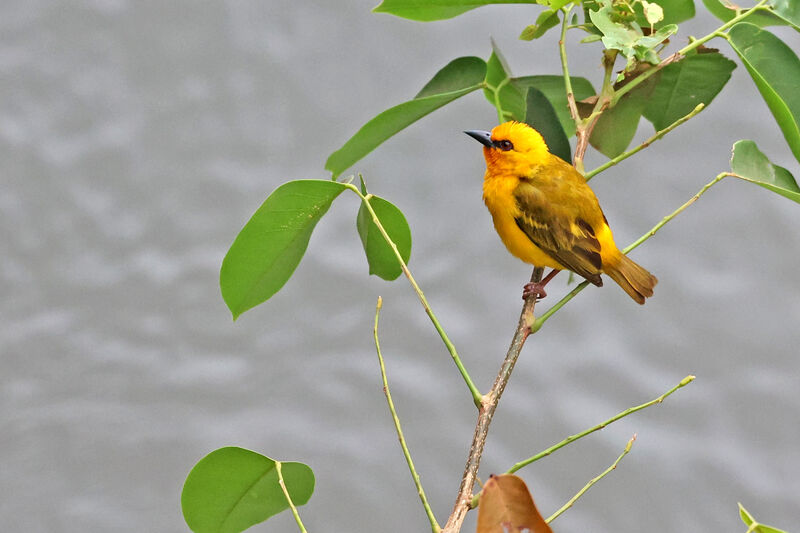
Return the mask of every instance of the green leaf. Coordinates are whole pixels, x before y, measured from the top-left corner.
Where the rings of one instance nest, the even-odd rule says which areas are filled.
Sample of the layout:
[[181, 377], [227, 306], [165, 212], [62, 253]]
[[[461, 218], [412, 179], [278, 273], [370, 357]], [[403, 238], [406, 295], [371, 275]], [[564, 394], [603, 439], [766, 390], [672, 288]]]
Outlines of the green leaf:
[[[694, 18], [695, 14], [695, 9], [694, 0], [651, 0], [649, 4], [658, 4], [663, 10], [664, 18], [653, 25], [657, 29], [672, 24], [676, 24]], [[640, 26], [649, 26], [642, 4], [637, 3], [635, 6], [635, 11], [637, 15], [637, 21]]]
[[591, 145], [609, 158], [613, 158], [625, 151], [633, 138], [636, 132], [640, 118], [658, 80], [659, 74], [655, 74], [638, 87], [623, 96], [617, 104], [600, 115], [596, 123], [589, 140]]
[[[522, 94], [527, 94], [528, 87], [534, 87], [544, 94], [552, 106], [567, 137], [572, 137], [575, 133], [576, 128], [569, 111], [566, 95], [566, 91], [563, 76], [553, 75], [539, 75], [515, 78], [510, 81]], [[585, 77], [570, 77], [575, 99], [579, 101], [594, 95], [595, 91], [591, 84]]]
[[[762, 27], [780, 25], [786, 25], [787, 21], [771, 12], [763, 10], [759, 10], [749, 15], [745, 20], [749, 23]], [[709, 12], [718, 18], [725, 22], [729, 21], [736, 16], [736, 10], [725, 6], [722, 0], [703, 0], [703, 3]], [[790, 4], [793, 0], [785, 0]]]
[[550, 4], [550, 8], [540, 13], [536, 20], [535, 24], [526, 27], [519, 36], [520, 39], [529, 41], [542, 37], [549, 29], [558, 25], [559, 19], [558, 14], [560, 9], [574, 0], [553, 0]]
[[[252, 451], [236, 447], [225, 447], [212, 452], [199, 461], [188, 475], [182, 491], [181, 502], [184, 518], [191, 530], [197, 533], [238, 533], [290, 507], [279, 484], [274, 460]], [[312, 470], [306, 464], [294, 462], [281, 462], [281, 470], [286, 489], [296, 507], [307, 503], [313, 493], [315, 481]]]
[[[504, 58], [492, 39], [493, 51], [487, 63], [485, 83], [484, 95], [493, 106], [499, 105], [502, 110], [504, 119], [522, 121], [525, 116], [525, 102], [523, 94], [517, 87], [505, 81], [510, 79], [510, 70]], [[501, 88], [502, 82], [506, 82]]]
[[527, 4], [536, 3], [532, 0], [384, 0], [372, 11], [387, 13], [400, 17], [424, 22], [451, 18], [481, 6], [495, 4]]
[[[357, 216], [357, 229], [362, 242], [369, 266], [369, 273], [390, 281], [395, 279], [402, 273], [402, 269], [391, 246], [387, 243], [363, 201]], [[407, 222], [403, 214], [396, 206], [384, 199], [370, 194], [368, 201], [384, 229], [395, 244], [403, 260], [407, 264], [409, 260], [411, 251], [411, 233]]]
[[527, 113], [525, 122], [538, 131], [544, 138], [550, 152], [567, 162], [571, 162], [571, 148], [567, 137], [551, 104], [543, 92], [534, 87], [528, 87], [527, 92]]
[[731, 161], [731, 171], [742, 179], [758, 185], [779, 194], [796, 202], [800, 203], [800, 188], [790, 172], [784, 168], [773, 164], [758, 148], [754, 142], [749, 140], [740, 140], [733, 145], [733, 153]]
[[452, 61], [435, 74], [433, 78], [425, 85], [415, 97], [416, 99], [458, 91], [477, 84], [481, 82], [486, 75], [487, 67], [487, 63], [481, 58], [473, 56], [460, 57]]
[[223, 261], [220, 273], [220, 284], [223, 298], [233, 315], [234, 320], [245, 311], [267, 300], [279, 290], [289, 279], [299, 263], [306, 249], [313, 229], [322, 216], [326, 213], [334, 199], [346, 188], [343, 184], [327, 180], [298, 180], [288, 182], [275, 189], [249, 220], [235, 239]]
[[800, 162], [800, 90], [800, 59], [786, 44], [773, 34], [752, 24], [739, 23], [730, 28], [729, 41], [742, 60], [782, 131], [793, 154]]
[[369, 121], [338, 150], [329, 156], [324, 167], [333, 173], [334, 178], [392, 136], [433, 111], [481, 87], [486, 73], [486, 64], [482, 59], [474, 57], [467, 57], [454, 60], [438, 72], [415, 99], [400, 104], [381, 113]]
[[[738, 507], [739, 505], [740, 516], [745, 525], [750, 526], [756, 521], [748, 511], [739, 502]], [[773, 527], [758, 524], [754, 530], [748, 530], [752, 533], [788, 533]]]
[[729, 79], [736, 64], [719, 53], [712, 52], [691, 55], [662, 69], [660, 78], [650, 99], [646, 104], [643, 114], [660, 131], [692, 111], [701, 102], [707, 106], [722, 89]]
[[795, 0], [772, 0], [773, 12], [784, 21], [792, 25], [796, 30], [800, 31], [800, 3]]

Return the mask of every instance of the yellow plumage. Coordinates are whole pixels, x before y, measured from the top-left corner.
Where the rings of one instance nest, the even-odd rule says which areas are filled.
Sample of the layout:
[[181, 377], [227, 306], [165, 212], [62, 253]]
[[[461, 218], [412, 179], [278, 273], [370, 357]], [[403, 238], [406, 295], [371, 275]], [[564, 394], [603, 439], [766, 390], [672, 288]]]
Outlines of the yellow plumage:
[[495, 127], [491, 132], [467, 132], [483, 144], [487, 167], [483, 187], [483, 199], [492, 216], [495, 229], [510, 252], [522, 260], [536, 266], [571, 270], [598, 286], [602, 286], [601, 273], [607, 274], [641, 305], [652, 293], [657, 279], [619, 251], [596, 197], [583, 178], [572, 166], [550, 153], [542, 136], [527, 124], [508, 122]]

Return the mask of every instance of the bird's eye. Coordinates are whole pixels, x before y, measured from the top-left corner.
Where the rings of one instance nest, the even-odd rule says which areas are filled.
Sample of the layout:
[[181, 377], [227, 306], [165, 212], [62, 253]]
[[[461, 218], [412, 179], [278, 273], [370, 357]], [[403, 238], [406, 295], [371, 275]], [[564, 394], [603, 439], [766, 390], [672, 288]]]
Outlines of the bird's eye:
[[508, 140], [497, 141], [497, 147], [501, 149], [503, 151], [508, 151], [513, 149], [513, 144]]

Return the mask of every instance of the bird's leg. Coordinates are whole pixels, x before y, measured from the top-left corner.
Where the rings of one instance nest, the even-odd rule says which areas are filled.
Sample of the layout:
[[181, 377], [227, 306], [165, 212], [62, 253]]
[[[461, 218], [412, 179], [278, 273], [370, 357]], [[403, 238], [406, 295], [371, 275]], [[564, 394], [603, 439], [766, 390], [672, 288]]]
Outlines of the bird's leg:
[[555, 277], [555, 276], [561, 270], [553, 269], [542, 279], [538, 282], [530, 282], [524, 285], [522, 298], [526, 299], [530, 296], [534, 295], [537, 299], [541, 299], [547, 296], [547, 294], [544, 288], [547, 283]]

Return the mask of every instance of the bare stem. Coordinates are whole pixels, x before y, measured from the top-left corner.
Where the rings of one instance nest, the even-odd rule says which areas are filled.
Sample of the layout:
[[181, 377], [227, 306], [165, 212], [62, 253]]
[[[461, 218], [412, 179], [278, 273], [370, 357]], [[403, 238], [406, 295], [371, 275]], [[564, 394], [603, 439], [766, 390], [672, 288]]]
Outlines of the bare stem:
[[421, 484], [419, 475], [416, 470], [403, 434], [399, 418], [395, 409], [389, 387], [380, 345], [378, 333], [378, 324], [380, 311], [382, 307], [382, 299], [378, 297], [375, 316], [374, 327], [374, 339], [379, 362], [383, 385], [383, 389], [399, 440], [403, 452], [420, 499], [431, 525], [431, 529], [433, 533], [439, 533], [441, 529], [433, 513]]
[[629, 453], [637, 436], [635, 434], [628, 442], [625, 448], [619, 457], [614, 462], [614, 463], [600, 474], [591, 480], [567, 502], [558, 510], [552, 515], [546, 519], [546, 523], [550, 523], [567, 510], [585, 493], [595, 484], [617, 467], [617, 466], [624, 456]]
[[308, 533], [304, 526], [297, 510], [286, 487], [284, 479], [282, 475], [282, 463], [279, 461], [275, 461], [276, 472], [278, 477], [278, 482], [283, 492], [285, 497], [294, 517], [299, 529], [303, 533]]
[[343, 184], [359, 196], [387, 244], [391, 247], [402, 270], [421, 302], [425, 311], [446, 347], [471, 393], [475, 406], [480, 408], [482, 400], [482, 395], [475, 385], [457, 353], [455, 346], [450, 340], [430, 306], [424, 294], [414, 278], [402, 257], [396, 245], [386, 231], [369, 202], [368, 196], [363, 195], [356, 186], [349, 184]]
[[[689, 200], [673, 212], [665, 217], [649, 231], [642, 236], [627, 247], [622, 250], [625, 255], [655, 235], [658, 230], [696, 201], [710, 188], [715, 184], [724, 178], [729, 176], [736, 177], [741, 177], [729, 172], [723, 172], [718, 175]], [[536, 319], [532, 327], [533, 332], [538, 331], [547, 320], [580, 292], [588, 286], [588, 281], [584, 281], [544, 313]]]
[[635, 148], [621, 154], [610, 160], [604, 164], [585, 174], [586, 181], [588, 181], [593, 177], [611, 167], [628, 158], [651, 145], [654, 142], [658, 140], [668, 133], [684, 123], [699, 113], [704, 109], [705, 105], [701, 102], [687, 115], [677, 120], [673, 123], [665, 128], [659, 131]]
[[526, 466], [544, 457], [548, 456], [559, 449], [564, 447], [571, 443], [592, 433], [598, 431], [619, 420], [629, 415], [644, 409], [653, 405], [662, 403], [666, 398], [681, 388], [692, 382], [696, 377], [690, 374], [682, 380], [675, 386], [660, 396], [648, 402], [625, 410], [603, 422], [569, 437], [529, 458], [517, 463], [505, 472], [508, 473], [514, 473]]
[[[531, 296], [526, 299], [522, 309], [516, 330], [507, 353], [490, 392], [484, 396], [481, 404], [469, 454], [454, 508], [443, 530], [444, 533], [455, 533], [459, 532], [468, 511], [471, 507], [473, 486], [477, 479], [477, 474], [490, 425], [498, 403], [512, 372], [526, 339], [530, 335], [534, 317], [534, 310], [536, 302], [535, 296]], [[533, 270], [531, 282], [541, 281], [544, 269], [538, 267]]]

